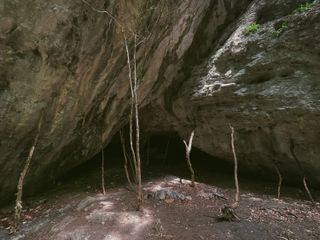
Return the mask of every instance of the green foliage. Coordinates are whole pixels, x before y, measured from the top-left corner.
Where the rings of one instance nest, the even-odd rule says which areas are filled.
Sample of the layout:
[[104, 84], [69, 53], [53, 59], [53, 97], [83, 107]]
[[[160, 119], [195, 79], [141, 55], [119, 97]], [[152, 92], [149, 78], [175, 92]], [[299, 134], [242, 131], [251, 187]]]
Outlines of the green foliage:
[[306, 2], [306, 3], [299, 5], [299, 7], [293, 12], [296, 13], [302, 13], [311, 9], [315, 4], [315, 3]]
[[260, 26], [260, 25], [255, 22], [252, 23], [245, 28], [244, 33], [246, 35], [248, 35], [253, 34], [257, 32]]
[[284, 21], [279, 28], [273, 31], [272, 33], [275, 37], [279, 37], [284, 31], [288, 29], [288, 22]]

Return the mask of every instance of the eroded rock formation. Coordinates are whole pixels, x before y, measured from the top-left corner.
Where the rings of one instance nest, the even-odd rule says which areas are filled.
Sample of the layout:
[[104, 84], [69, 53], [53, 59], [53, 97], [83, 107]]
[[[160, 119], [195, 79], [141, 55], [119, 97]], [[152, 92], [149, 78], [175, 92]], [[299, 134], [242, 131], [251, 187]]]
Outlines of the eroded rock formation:
[[[301, 181], [302, 172], [293, 156], [294, 154], [302, 166], [304, 172], [315, 183], [320, 183], [320, 155], [319, 142], [320, 132], [319, 128], [320, 90], [320, 66], [319, 57], [320, 35], [316, 33], [320, 27], [320, 5], [316, 2], [306, 9], [298, 9], [299, 1], [254, 1], [241, 17], [234, 28], [221, 38], [220, 44], [216, 45], [209, 59], [194, 68], [190, 78], [179, 89], [170, 102], [151, 106], [155, 112], [168, 117], [160, 120], [185, 137], [195, 128], [195, 146], [212, 155], [232, 161], [232, 153], [230, 149], [230, 133], [229, 124], [235, 127], [237, 132], [237, 150], [241, 163], [240, 168], [261, 176], [266, 176], [272, 172], [276, 175], [274, 167], [274, 162], [287, 179]], [[257, 32], [245, 34], [247, 27], [254, 23], [259, 24]], [[153, 124], [158, 129], [161, 124], [155, 117]]]
[[[303, 1], [294, 0], [266, 1], [235, 0], [145, 1], [104, 1], [100, 0], [82, 1], [52, 0], [40, 1], [13, 1], [5, 0], [0, 2], [0, 199], [1, 203], [13, 196], [17, 180], [33, 140], [40, 115], [44, 115], [43, 128], [26, 183], [27, 191], [30, 192], [91, 157], [100, 150], [101, 134], [105, 146], [112, 137], [128, 121], [129, 90], [128, 73], [123, 41], [125, 28], [131, 50], [133, 42], [130, 29], [139, 33], [140, 44], [137, 50], [138, 73], [140, 81], [139, 94], [145, 131], [176, 131], [183, 137], [195, 128], [195, 146], [212, 155], [231, 161], [228, 124], [232, 124], [237, 129], [237, 150], [243, 165], [256, 170], [272, 169], [271, 159], [275, 159], [283, 171], [295, 175], [298, 171], [290, 152], [290, 140], [295, 146], [294, 151], [313, 181], [320, 182], [318, 173], [320, 169], [318, 141], [319, 99], [319, 16], [320, 8], [318, 3], [304, 11], [293, 13]], [[254, 21], [261, 25], [256, 32], [245, 35], [243, 30]], [[108, 14], [97, 10], [106, 10], [116, 18], [119, 24]]]

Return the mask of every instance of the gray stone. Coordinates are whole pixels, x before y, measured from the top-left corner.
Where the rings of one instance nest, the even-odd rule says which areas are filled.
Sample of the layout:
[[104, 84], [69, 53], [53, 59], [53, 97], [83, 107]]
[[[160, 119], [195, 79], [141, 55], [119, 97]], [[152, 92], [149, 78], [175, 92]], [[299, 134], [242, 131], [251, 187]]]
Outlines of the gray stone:
[[115, 221], [117, 217], [115, 212], [106, 211], [101, 209], [94, 209], [87, 217], [86, 215], [86, 219], [90, 222], [99, 223], [103, 225], [107, 222], [111, 222], [111, 223]]
[[166, 198], [167, 192], [165, 191], [167, 190], [159, 190], [157, 193], [157, 198], [161, 200], [167, 199]]
[[191, 201], [192, 201], [192, 197], [190, 196], [186, 196], [186, 200]]
[[84, 209], [96, 201], [96, 199], [94, 197], [88, 196], [79, 203], [76, 209], [78, 210], [76, 211], [80, 211]]
[[185, 194], [177, 192], [177, 191], [169, 189], [160, 189], [160, 190], [153, 192], [147, 193], [146, 197], [149, 198], [154, 198], [158, 200], [173, 199], [179, 200], [183, 201], [187, 199], [187, 196]]
[[182, 201], [184, 201], [186, 198], [187, 197], [183, 194], [178, 194], [178, 199]]
[[76, 217], [71, 216], [67, 216], [60, 221], [54, 225], [52, 226], [51, 231], [54, 232], [62, 232], [67, 226], [69, 224], [76, 219], [74, 218]]
[[81, 227], [71, 231], [64, 231], [58, 234], [57, 236], [57, 240], [89, 240], [90, 238], [90, 234], [86, 233], [89, 231], [86, 231], [85, 227]]

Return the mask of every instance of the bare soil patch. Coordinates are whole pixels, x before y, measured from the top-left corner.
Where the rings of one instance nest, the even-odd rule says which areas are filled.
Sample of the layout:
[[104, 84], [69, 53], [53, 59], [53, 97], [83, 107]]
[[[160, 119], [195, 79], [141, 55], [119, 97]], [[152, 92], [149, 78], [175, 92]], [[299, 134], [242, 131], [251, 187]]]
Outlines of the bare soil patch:
[[0, 217], [0, 239], [28, 239], [32, 240], [49, 239], [73, 240], [80, 239], [94, 240], [169, 239], [198, 240], [209, 239], [281, 239], [285, 240], [304, 239], [320, 239], [320, 205], [313, 206], [307, 201], [299, 200], [287, 197], [279, 200], [271, 196], [256, 193], [244, 192], [240, 195], [240, 205], [236, 211], [241, 221], [221, 221], [219, 210], [223, 205], [233, 201], [234, 189], [217, 187], [199, 182], [194, 188], [190, 187], [190, 182], [173, 176], [166, 176], [144, 182], [144, 207], [142, 212], [135, 211], [135, 194], [124, 186], [109, 187], [105, 196], [98, 192], [101, 190], [88, 186], [86, 191], [67, 191], [57, 190], [47, 195], [31, 201], [28, 208], [22, 212], [22, 222], [19, 227], [19, 231], [9, 235], [8, 230], [11, 219], [12, 213], [3, 211]]

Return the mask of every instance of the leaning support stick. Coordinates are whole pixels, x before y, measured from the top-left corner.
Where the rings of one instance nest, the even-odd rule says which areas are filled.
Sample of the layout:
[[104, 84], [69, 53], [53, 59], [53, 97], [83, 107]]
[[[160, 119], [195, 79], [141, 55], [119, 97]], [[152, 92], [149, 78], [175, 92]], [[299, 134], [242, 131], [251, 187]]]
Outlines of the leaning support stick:
[[[131, 97], [131, 105], [129, 126], [130, 136], [130, 148], [134, 164], [135, 170], [135, 175], [137, 182], [137, 210], [141, 210], [143, 202], [142, 182], [141, 175], [141, 170], [140, 147], [140, 133], [138, 103], [138, 89], [137, 68], [136, 55], [137, 37], [134, 33], [134, 41], [133, 64], [133, 70], [131, 64], [131, 60], [132, 60], [130, 55], [129, 50], [127, 39], [124, 32], [124, 41], [127, 58], [127, 63], [129, 71], [128, 70], [128, 75], [130, 87]], [[135, 146], [134, 148], [133, 131], [134, 126], [135, 128]], [[135, 124], [133, 127], [133, 123]]]
[[101, 133], [101, 177], [102, 191], [104, 196], [106, 194], [105, 185], [105, 173], [104, 166], [105, 160], [104, 155], [103, 140], [103, 136]]
[[277, 198], [280, 199], [281, 193], [281, 188], [283, 179], [280, 171], [276, 163], [274, 161], [273, 164], [276, 170], [278, 177], [278, 181], [277, 194]]
[[315, 205], [315, 201], [308, 187], [306, 179], [305, 172], [303, 168], [294, 151], [295, 146], [294, 141], [293, 139], [290, 139], [290, 150], [291, 154], [299, 168], [300, 172], [302, 176], [302, 179], [304, 187], [306, 191], [311, 202]]
[[235, 201], [233, 205], [232, 204], [233, 208], [237, 208], [239, 204], [239, 194], [240, 190], [239, 190], [238, 173], [238, 162], [235, 148], [234, 139], [234, 129], [230, 124], [231, 134], [231, 144], [234, 160], [234, 177], [236, 190], [235, 197]]
[[234, 203], [228, 206], [229, 205], [224, 205], [220, 210], [221, 219], [229, 221], [237, 220], [241, 220], [240, 219], [236, 214], [234, 210], [239, 206], [239, 196], [240, 194], [238, 178], [238, 162], [235, 148], [234, 139], [234, 129], [230, 124], [231, 134], [231, 146], [234, 159], [234, 175], [236, 191], [235, 195], [235, 199]]
[[190, 136], [188, 144], [187, 143], [184, 139], [183, 141], [185, 145], [186, 151], [186, 159], [190, 173], [191, 173], [191, 186], [194, 187], [195, 185], [194, 180], [195, 182], [195, 176], [194, 169], [193, 169], [190, 157], [190, 153], [191, 153], [193, 139], [194, 135], [194, 131], [193, 130]]
[[23, 190], [24, 180], [28, 171], [31, 161], [33, 157], [34, 152], [37, 145], [41, 130], [42, 123], [43, 117], [43, 113], [41, 113], [41, 117], [40, 117], [37, 129], [37, 133], [33, 142], [32, 147], [31, 147], [24, 167], [21, 173], [18, 181], [16, 198], [15, 211], [15, 227], [16, 229], [19, 220], [20, 220], [22, 208], [23, 208], [22, 203]]
[[128, 158], [126, 150], [124, 137], [121, 129], [120, 131], [120, 139], [122, 147], [124, 158], [125, 162], [124, 160], [124, 169], [127, 180], [130, 188], [133, 189], [134, 189], [133, 186], [132, 181], [131, 181], [128, 169]]

